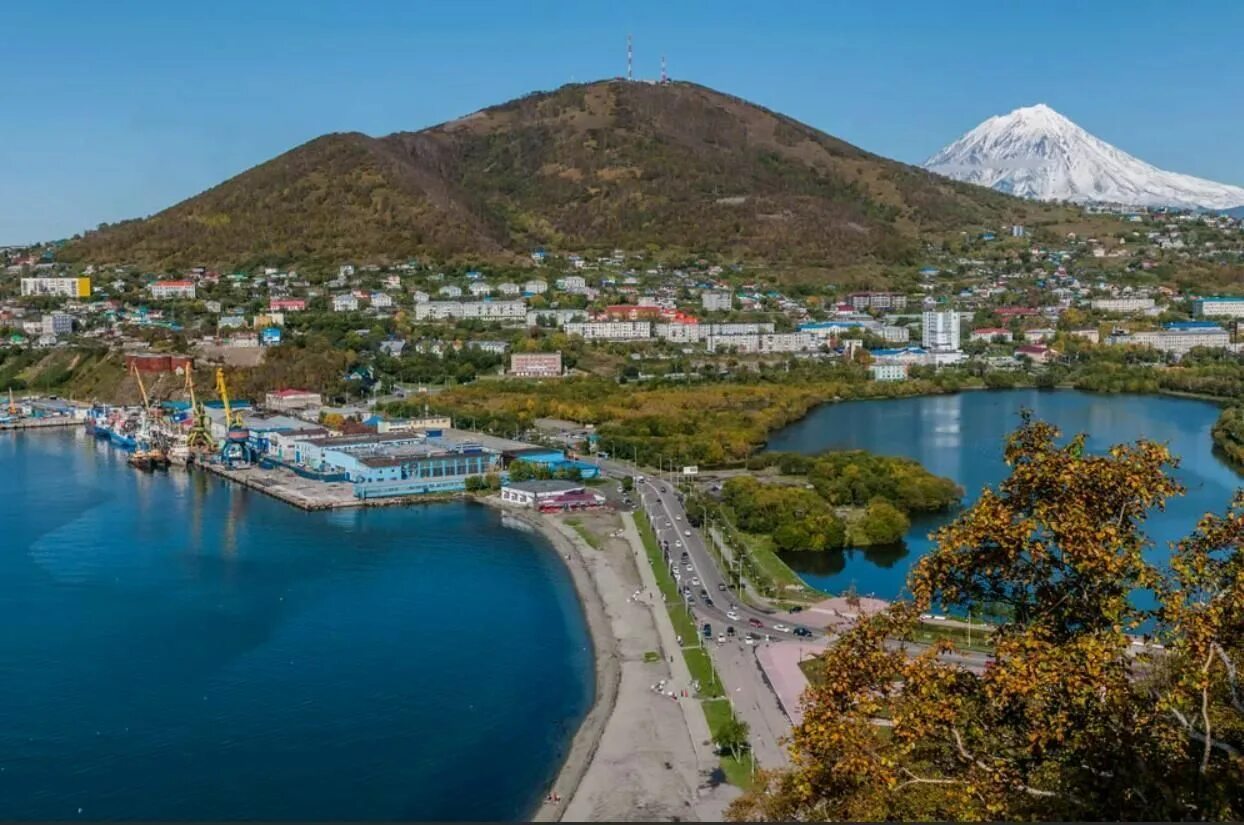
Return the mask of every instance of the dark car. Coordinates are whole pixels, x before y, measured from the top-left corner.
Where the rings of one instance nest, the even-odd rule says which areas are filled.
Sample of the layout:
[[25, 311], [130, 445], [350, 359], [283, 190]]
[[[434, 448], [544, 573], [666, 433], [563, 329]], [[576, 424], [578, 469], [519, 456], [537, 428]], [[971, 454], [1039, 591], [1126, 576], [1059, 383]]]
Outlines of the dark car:
[[704, 623], [702, 629], [702, 631], [704, 638], [712, 639], [712, 628], [710, 623]]
[[794, 635], [801, 637], [809, 637], [813, 634], [806, 627], [798, 626], [792, 630]]
[[726, 631], [726, 635], [732, 637], [735, 635], [735, 630], [733, 626], [727, 626]]
[[789, 613], [795, 614], [803, 611], [803, 607], [797, 605], [790, 608]]
[[713, 607], [714, 603], [711, 597], [705, 596], [703, 598], [704, 605], [708, 607]]
[[759, 620], [755, 618], [748, 618], [748, 624], [753, 627], [758, 628], [763, 628], [764, 624]]

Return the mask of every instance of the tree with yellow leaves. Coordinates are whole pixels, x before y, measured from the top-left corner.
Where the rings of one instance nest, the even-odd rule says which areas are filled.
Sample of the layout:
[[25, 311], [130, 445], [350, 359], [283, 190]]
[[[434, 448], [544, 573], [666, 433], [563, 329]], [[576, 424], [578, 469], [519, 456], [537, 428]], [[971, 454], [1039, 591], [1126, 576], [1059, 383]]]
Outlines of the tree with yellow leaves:
[[[1080, 436], [1060, 446], [1055, 428], [1027, 418], [1004, 447], [1011, 475], [935, 536], [936, 548], [916, 566], [908, 583], [913, 596], [839, 636], [819, 662], [819, 677], [804, 696], [804, 718], [790, 736], [791, 767], [763, 775], [757, 788], [736, 801], [730, 812], [734, 819], [833, 820], [1118, 820], [1231, 819], [1243, 815], [1244, 698], [1235, 667], [1244, 653], [1244, 565], [1238, 549], [1244, 534], [1244, 498], [1225, 517], [1207, 517], [1193, 536], [1175, 548], [1169, 574], [1145, 562], [1145, 515], [1182, 491], [1168, 473], [1176, 462], [1163, 446], [1143, 441], [1091, 456]], [[926, 610], [977, 612], [987, 605], [1009, 617], [995, 630], [993, 656], [975, 661], [947, 641], [928, 649], [903, 642]], [[1142, 588], [1158, 593], [1160, 606], [1153, 611], [1138, 609], [1134, 595]], [[1132, 636], [1144, 629], [1165, 641], [1163, 648], [1139, 646]]]

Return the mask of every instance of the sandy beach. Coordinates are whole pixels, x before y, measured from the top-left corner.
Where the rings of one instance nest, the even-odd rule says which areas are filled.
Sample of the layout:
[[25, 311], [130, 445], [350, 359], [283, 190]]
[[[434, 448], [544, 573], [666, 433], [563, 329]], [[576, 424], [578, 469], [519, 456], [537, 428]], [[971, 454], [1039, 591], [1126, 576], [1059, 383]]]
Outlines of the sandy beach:
[[711, 784], [707, 771], [702, 769], [704, 743], [692, 742], [682, 705], [695, 699], [675, 699], [653, 692], [652, 685], [662, 679], [677, 693], [691, 685], [676, 684], [655, 622], [665, 612], [659, 594], [645, 593], [631, 547], [624, 537], [609, 535], [606, 526], [618, 520], [614, 513], [590, 515], [608, 536], [597, 550], [589, 546], [562, 520], [489, 502], [514, 518], [545, 535], [566, 563], [578, 592], [592, 637], [596, 660], [596, 701], [580, 727], [555, 781], [544, 791], [545, 801], [530, 815], [535, 821], [720, 820], [726, 804], [739, 792], [732, 786]]

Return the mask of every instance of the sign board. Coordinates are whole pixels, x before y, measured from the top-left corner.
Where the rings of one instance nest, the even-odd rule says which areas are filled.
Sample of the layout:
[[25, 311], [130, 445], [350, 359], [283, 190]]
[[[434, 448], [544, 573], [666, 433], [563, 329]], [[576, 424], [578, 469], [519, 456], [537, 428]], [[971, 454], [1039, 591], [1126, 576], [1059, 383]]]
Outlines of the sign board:
[[693, 476], [698, 474], [698, 466], [694, 465], [689, 466], [684, 466], [682, 469], [682, 474], [685, 476]]

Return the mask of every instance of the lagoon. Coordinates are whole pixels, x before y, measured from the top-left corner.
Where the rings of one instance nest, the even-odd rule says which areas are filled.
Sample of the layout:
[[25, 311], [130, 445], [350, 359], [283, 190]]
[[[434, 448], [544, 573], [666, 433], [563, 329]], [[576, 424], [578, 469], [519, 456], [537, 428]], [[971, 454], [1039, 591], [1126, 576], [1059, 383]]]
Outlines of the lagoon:
[[[932, 472], [953, 479], [965, 489], [964, 505], [974, 502], [984, 485], [995, 485], [1007, 475], [1001, 455], [1005, 436], [1019, 426], [1023, 409], [1059, 427], [1065, 437], [1081, 432], [1088, 433], [1088, 449], [1101, 452], [1113, 444], [1145, 438], [1165, 443], [1181, 462], [1174, 474], [1188, 492], [1168, 502], [1165, 512], [1154, 512], [1146, 523], [1146, 533], [1153, 544], [1147, 553], [1152, 562], [1163, 563], [1170, 542], [1186, 536], [1205, 512], [1224, 512], [1242, 478], [1214, 452], [1210, 432], [1221, 408], [1211, 402], [1162, 396], [1107, 395], [1068, 390], [965, 391], [959, 394], [826, 404], [771, 437], [768, 449], [809, 453], [830, 449], [858, 449], [913, 458]], [[783, 554], [784, 560], [812, 586], [837, 594], [854, 587], [857, 592], [891, 599], [903, 593], [909, 568], [932, 547], [927, 534], [954, 517], [954, 513], [915, 517], [902, 547]]]
[[307, 513], [203, 473], [143, 474], [127, 466], [121, 453], [78, 432], [0, 434], [0, 820], [317, 820], [522, 819], [534, 809], [593, 699], [595, 684], [590, 640], [569, 573], [542, 537], [506, 527], [493, 509], [464, 503]]

